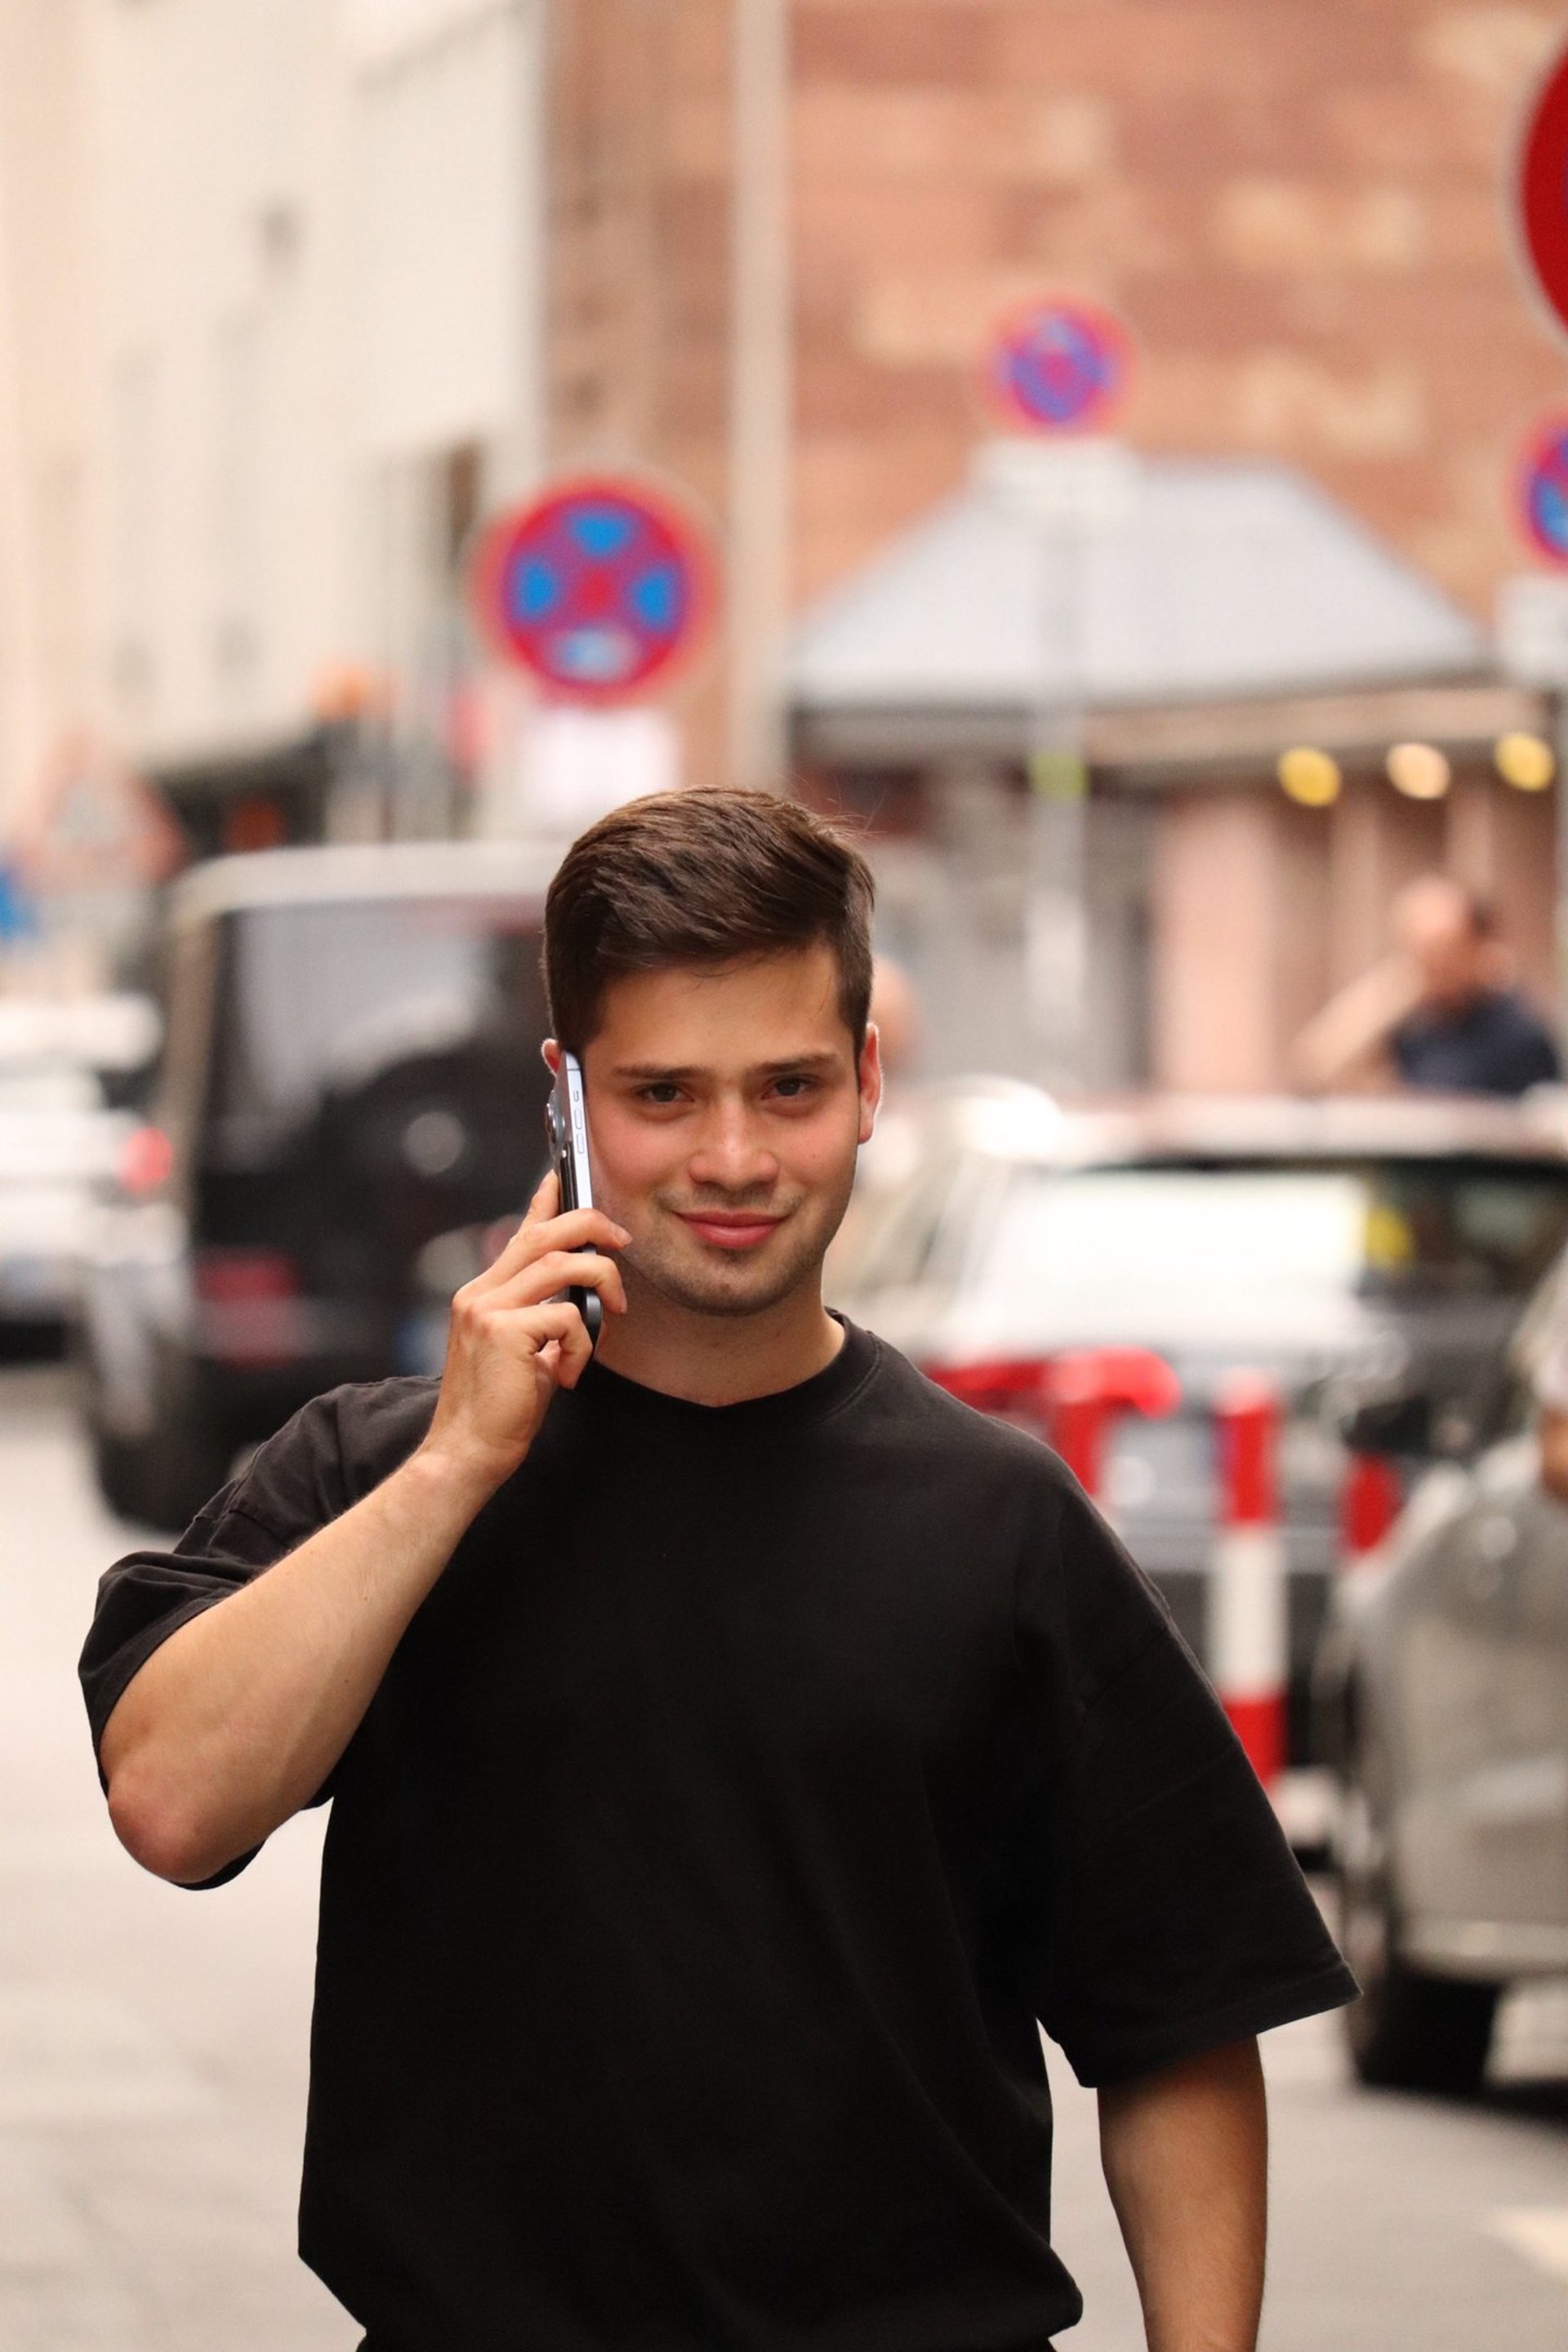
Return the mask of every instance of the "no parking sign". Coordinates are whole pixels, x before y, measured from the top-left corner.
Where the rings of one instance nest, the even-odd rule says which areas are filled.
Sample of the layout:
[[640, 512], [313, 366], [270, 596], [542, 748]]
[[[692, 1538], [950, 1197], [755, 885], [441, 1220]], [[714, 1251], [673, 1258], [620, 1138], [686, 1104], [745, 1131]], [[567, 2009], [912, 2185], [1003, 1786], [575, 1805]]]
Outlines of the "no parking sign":
[[691, 654], [708, 624], [713, 606], [715, 565], [704, 534], [677, 503], [637, 480], [585, 474], [559, 481], [531, 503], [500, 515], [481, 536], [471, 574], [472, 597], [481, 629], [502, 655], [531, 671], [557, 700], [599, 705], [644, 697]]
[[1131, 372], [1131, 344], [1124, 328], [1108, 310], [1079, 300], [1037, 299], [1008, 311], [995, 330], [986, 364], [986, 386], [992, 403], [1011, 425], [1035, 433], [1065, 434], [1092, 432], [1104, 426], [1124, 398]]
[[1538, 551], [1557, 564], [1568, 564], [1568, 416], [1560, 417], [1539, 430], [1529, 444], [1521, 473], [1521, 499], [1522, 518], [1529, 536]]

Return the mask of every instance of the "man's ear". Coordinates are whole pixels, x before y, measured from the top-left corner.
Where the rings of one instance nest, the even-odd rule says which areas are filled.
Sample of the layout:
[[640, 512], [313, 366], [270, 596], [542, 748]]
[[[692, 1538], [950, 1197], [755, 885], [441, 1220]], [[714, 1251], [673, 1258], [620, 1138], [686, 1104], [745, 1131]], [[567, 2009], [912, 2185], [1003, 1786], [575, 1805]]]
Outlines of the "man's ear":
[[542, 1044], [542, 1056], [552, 1077], [559, 1077], [562, 1061], [562, 1049], [557, 1040], [549, 1036]]
[[883, 1074], [881, 1066], [879, 1033], [875, 1023], [868, 1023], [858, 1068], [860, 1105], [859, 1142], [863, 1145], [871, 1139], [883, 1092]]

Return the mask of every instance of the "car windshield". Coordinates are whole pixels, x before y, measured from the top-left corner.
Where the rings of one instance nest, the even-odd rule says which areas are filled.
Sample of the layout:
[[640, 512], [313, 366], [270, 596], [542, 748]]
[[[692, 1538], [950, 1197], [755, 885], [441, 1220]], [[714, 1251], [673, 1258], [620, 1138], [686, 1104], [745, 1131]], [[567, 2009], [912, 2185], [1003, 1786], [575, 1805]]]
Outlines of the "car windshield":
[[479, 1036], [515, 1042], [520, 1054], [532, 1056], [546, 1032], [536, 906], [489, 896], [351, 901], [248, 909], [228, 919], [219, 992], [219, 1031], [213, 1057], [213, 1113], [231, 1138], [278, 1129], [309, 1114], [323, 1091], [354, 1091], [399, 1061], [452, 1050]]
[[998, 1305], [1005, 1295], [1048, 1306], [1052, 1325], [1146, 1330], [1177, 1325], [1196, 1338], [1209, 1325], [1231, 1328], [1251, 1303], [1273, 1330], [1327, 1336], [1340, 1313], [1358, 1301], [1466, 1297], [1523, 1298], [1568, 1234], [1568, 1171], [1426, 1162], [1331, 1170], [1173, 1168], [1026, 1172], [1007, 1189], [977, 1268], [979, 1294]]

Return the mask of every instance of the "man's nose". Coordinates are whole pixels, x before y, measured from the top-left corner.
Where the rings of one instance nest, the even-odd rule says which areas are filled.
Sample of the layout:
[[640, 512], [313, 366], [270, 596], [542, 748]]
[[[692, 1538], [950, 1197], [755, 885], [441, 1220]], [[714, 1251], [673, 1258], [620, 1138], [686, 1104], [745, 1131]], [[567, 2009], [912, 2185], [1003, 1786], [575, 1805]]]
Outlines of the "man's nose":
[[778, 1162], [749, 1107], [742, 1103], [724, 1103], [712, 1106], [688, 1168], [691, 1182], [736, 1191], [771, 1185], [778, 1172]]

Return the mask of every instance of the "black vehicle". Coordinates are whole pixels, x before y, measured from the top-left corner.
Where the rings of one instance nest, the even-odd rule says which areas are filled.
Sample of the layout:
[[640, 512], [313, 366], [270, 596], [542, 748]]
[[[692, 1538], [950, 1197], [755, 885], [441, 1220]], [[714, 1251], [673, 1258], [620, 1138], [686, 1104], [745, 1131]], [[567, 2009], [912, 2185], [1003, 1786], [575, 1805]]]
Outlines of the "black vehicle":
[[546, 852], [516, 843], [432, 843], [283, 851], [213, 862], [184, 878], [171, 907], [165, 1047], [150, 1122], [130, 1138], [88, 1256], [79, 1335], [85, 1406], [100, 1486], [114, 1509], [163, 1526], [180, 1526], [221, 1483], [239, 1452], [267, 1436], [305, 1400], [337, 1383], [415, 1368], [421, 1357], [415, 1263], [432, 1238], [458, 1225], [515, 1213], [539, 1168], [549, 1078], [539, 1052], [546, 1024], [539, 962], [543, 896], [553, 863]]

